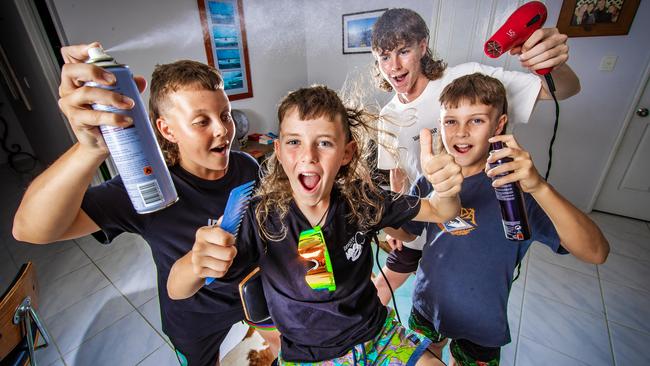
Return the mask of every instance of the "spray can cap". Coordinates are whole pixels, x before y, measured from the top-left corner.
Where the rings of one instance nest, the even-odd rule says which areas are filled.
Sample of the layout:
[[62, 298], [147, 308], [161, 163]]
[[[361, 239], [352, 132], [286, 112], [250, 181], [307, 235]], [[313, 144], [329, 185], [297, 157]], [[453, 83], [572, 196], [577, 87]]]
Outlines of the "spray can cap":
[[91, 63], [96, 64], [99, 66], [117, 65], [117, 64], [113, 57], [109, 55], [100, 47], [93, 47], [88, 49], [88, 53], [89, 57], [88, 61], [85, 63]]

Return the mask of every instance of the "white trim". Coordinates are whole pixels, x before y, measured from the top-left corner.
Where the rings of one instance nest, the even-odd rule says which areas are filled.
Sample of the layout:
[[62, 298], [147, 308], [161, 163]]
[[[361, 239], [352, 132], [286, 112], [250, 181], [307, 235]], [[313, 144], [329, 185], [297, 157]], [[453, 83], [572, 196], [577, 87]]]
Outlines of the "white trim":
[[[56, 102], [59, 98], [58, 91], [58, 87], [60, 79], [58, 63], [51, 49], [46, 33], [44, 29], [39, 15], [32, 0], [14, 0], [16, 7], [25, 27], [27, 35], [30, 40], [35, 51], [35, 56], [39, 61], [45, 78], [49, 87], [49, 91]], [[63, 114], [59, 113], [61, 120], [73, 143], [77, 140], [70, 126], [67, 122]]]
[[627, 129], [634, 115], [636, 109], [636, 105], [639, 103], [646, 86], [650, 87], [650, 57], [646, 62], [646, 67], [642, 77], [638, 85], [632, 101], [629, 105], [623, 124], [620, 128], [614, 144], [611, 150], [605, 166], [598, 181], [593, 194], [586, 208], [586, 212], [591, 212], [593, 209], [600, 194], [606, 178], [609, 172], [623, 139]]

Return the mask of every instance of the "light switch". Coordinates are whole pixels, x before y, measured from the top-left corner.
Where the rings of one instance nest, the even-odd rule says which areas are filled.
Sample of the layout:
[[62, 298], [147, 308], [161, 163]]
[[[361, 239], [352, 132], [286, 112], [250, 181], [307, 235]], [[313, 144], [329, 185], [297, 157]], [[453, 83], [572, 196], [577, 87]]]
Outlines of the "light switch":
[[604, 56], [601, 60], [599, 70], [604, 71], [613, 71], [615, 67], [617, 59], [617, 56], [609, 55], [608, 56]]

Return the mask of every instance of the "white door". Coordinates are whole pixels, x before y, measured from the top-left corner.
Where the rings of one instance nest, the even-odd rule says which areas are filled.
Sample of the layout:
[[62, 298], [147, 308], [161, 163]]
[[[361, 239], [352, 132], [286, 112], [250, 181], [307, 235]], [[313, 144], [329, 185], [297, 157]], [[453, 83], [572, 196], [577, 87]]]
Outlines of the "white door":
[[645, 85], [638, 103], [634, 107], [634, 112], [610, 167], [594, 207], [597, 210], [644, 220], [650, 221], [650, 118], [649, 114], [650, 104], [650, 85], [647, 71]]

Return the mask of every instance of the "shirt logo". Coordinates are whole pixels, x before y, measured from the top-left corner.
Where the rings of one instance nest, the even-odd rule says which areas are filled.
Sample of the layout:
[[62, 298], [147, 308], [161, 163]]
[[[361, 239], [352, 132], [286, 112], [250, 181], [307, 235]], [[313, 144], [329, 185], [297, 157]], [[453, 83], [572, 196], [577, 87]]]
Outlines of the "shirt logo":
[[461, 214], [455, 218], [443, 224], [438, 224], [441, 230], [449, 233], [455, 236], [462, 236], [467, 235], [473, 230], [477, 227], [475, 217], [475, 209], [471, 208], [461, 208]]
[[363, 247], [362, 246], [365, 242], [366, 235], [362, 232], [357, 232], [348, 242], [344, 247], [344, 250], [346, 254], [346, 258], [350, 261], [355, 262], [360, 256], [362, 252]]

